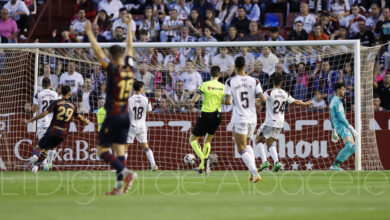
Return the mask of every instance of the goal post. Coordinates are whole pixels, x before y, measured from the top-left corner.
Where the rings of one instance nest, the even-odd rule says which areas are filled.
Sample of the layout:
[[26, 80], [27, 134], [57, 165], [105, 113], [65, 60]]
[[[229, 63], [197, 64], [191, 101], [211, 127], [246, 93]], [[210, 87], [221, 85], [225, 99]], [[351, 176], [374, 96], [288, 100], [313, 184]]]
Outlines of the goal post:
[[[328, 105], [332, 83], [340, 78], [340, 70], [344, 71], [345, 63], [352, 65], [353, 73], [348, 79], [352, 79], [353, 89], [348, 89], [347, 112], [347, 118], [357, 131], [355, 156], [346, 161], [345, 168], [359, 170], [383, 169], [379, 156], [374, 130], [369, 125], [374, 120], [372, 83], [375, 58], [380, 47], [362, 48], [358, 40], [330, 41], [266, 41], [214, 42], [134, 43], [139, 69], [142, 63], [146, 64], [146, 69], [154, 74], [153, 88], [164, 86], [174, 99], [175, 85], [182, 73], [186, 71], [187, 66], [179, 66], [191, 59], [195, 70], [201, 74], [204, 81], [209, 78], [208, 71], [222, 48], [227, 48], [227, 54], [233, 58], [243, 53], [242, 48], [249, 48], [246, 53], [254, 57], [254, 62], [247, 65], [254, 77], [260, 77], [269, 66], [260, 59], [264, 47], [270, 48], [271, 52], [278, 55], [279, 62], [286, 74], [292, 95], [296, 95], [306, 100], [314, 98], [314, 93], [318, 90]], [[34, 132], [34, 125], [25, 128], [16, 122], [31, 116], [22, 112], [22, 106], [27, 102], [31, 102], [32, 96], [39, 91], [39, 79], [43, 72], [43, 64], [51, 64], [51, 71], [61, 74], [67, 71], [66, 64], [72, 59], [76, 64], [76, 70], [82, 73], [84, 77], [100, 65], [94, 57], [89, 43], [28, 43], [26, 44], [0, 44], [0, 139], [0, 166], [8, 170], [22, 170], [26, 159], [37, 142]], [[327, 169], [343, 146], [342, 139], [336, 145], [331, 142], [330, 116], [327, 110], [309, 109], [287, 106], [286, 111], [286, 121], [280, 139], [277, 144], [278, 152], [285, 169]], [[168, 97], [165, 97], [169, 113], [152, 113], [147, 118], [148, 134], [151, 148], [154, 152], [157, 163], [161, 169], [175, 170], [192, 168], [183, 163], [184, 154], [193, 153], [188, 143], [189, 135], [198, 115], [195, 108], [184, 101], [181, 106], [170, 105]], [[93, 123], [92, 127], [83, 127], [77, 123], [71, 126], [70, 137], [60, 146], [60, 150], [54, 161], [54, 168], [59, 169], [107, 169], [108, 167], [99, 161], [96, 152], [97, 129], [95, 114], [91, 112], [88, 116]], [[223, 121], [215, 136], [211, 148], [211, 155], [214, 169], [243, 169], [244, 167], [236, 151], [232, 140], [229, 107], [224, 106]], [[148, 169], [147, 159], [137, 143], [128, 150], [132, 169]], [[326, 60], [330, 63], [332, 73], [321, 75], [322, 62]], [[264, 109], [258, 112], [258, 128], [265, 119]], [[102, 48], [118, 45], [125, 47], [126, 43], [99, 43]], [[304, 73], [299, 73], [299, 63], [304, 63]], [[272, 82], [268, 79], [262, 90], [268, 89]], [[174, 56], [171, 48], [177, 48], [180, 52]], [[143, 60], [148, 53], [148, 48], [154, 52]], [[263, 65], [263, 71], [260, 75], [259, 62]], [[165, 62], [169, 56], [174, 57], [173, 61]], [[157, 76], [164, 78], [161, 82], [156, 80]], [[154, 90], [149, 97], [154, 100]], [[198, 58], [204, 62], [199, 65]], [[262, 161], [258, 157], [257, 164]], [[198, 49], [201, 56], [197, 57]], [[195, 107], [200, 108], [199, 102]]]

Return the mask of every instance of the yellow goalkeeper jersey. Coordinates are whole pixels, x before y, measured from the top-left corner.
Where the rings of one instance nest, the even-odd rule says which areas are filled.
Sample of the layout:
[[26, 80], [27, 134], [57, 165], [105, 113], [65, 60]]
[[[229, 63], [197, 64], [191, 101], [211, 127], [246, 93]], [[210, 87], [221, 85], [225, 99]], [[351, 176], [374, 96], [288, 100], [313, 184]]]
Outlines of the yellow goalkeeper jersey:
[[96, 116], [97, 114], [98, 130], [99, 132], [101, 128], [104, 120], [106, 116], [106, 111], [104, 107], [102, 107], [97, 111]]

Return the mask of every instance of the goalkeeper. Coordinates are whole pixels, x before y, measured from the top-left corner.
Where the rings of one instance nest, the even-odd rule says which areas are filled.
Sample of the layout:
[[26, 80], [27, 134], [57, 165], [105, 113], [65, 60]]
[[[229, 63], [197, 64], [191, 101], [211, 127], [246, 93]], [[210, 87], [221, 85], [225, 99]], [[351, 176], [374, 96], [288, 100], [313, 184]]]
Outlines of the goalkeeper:
[[342, 163], [348, 159], [348, 157], [352, 155], [355, 151], [355, 146], [354, 137], [357, 138], [357, 133], [353, 126], [349, 124], [346, 118], [344, 108], [340, 98], [345, 96], [346, 90], [345, 85], [341, 83], [336, 83], [333, 88], [335, 94], [330, 103], [330, 111], [332, 131], [332, 142], [337, 143], [340, 135], [343, 140], [345, 145], [345, 146], [339, 153], [336, 160], [330, 168], [330, 170], [343, 170], [340, 167]]
[[[225, 89], [225, 85], [217, 81], [220, 75], [220, 68], [217, 66], [213, 66], [210, 71], [212, 79], [209, 81], [203, 83], [199, 86], [198, 90], [189, 102], [196, 103], [201, 97], [203, 94], [203, 101], [202, 106], [201, 113], [192, 131], [189, 142], [195, 152], [201, 160], [199, 167], [194, 170], [201, 174], [204, 170], [208, 176], [210, 173], [210, 167], [208, 157], [210, 153], [210, 144], [214, 134], [219, 126], [221, 122], [221, 106], [223, 103]], [[201, 136], [205, 136], [204, 143], [203, 152], [202, 152], [198, 142], [198, 140]]]

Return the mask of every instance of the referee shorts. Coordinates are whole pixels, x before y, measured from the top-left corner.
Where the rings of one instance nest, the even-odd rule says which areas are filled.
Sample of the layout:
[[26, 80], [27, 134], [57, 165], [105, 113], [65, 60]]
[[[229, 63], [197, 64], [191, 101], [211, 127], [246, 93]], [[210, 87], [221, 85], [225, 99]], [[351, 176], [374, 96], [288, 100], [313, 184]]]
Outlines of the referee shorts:
[[219, 126], [221, 122], [221, 113], [217, 111], [213, 112], [202, 112], [197, 120], [195, 125], [193, 129], [192, 130], [192, 134], [199, 137], [201, 136], [205, 136], [206, 134], [213, 135], [214, 135]]

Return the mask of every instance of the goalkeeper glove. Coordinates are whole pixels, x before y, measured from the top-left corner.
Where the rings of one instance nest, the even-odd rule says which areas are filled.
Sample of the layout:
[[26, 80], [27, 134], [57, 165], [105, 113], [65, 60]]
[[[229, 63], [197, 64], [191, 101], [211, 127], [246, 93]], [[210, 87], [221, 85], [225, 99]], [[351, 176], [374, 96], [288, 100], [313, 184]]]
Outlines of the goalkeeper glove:
[[358, 134], [356, 130], [355, 130], [353, 126], [349, 125], [349, 129], [355, 138], [359, 135]]
[[332, 137], [331, 141], [334, 143], [337, 143], [339, 141], [339, 137], [336, 131], [334, 130], [332, 130]]

